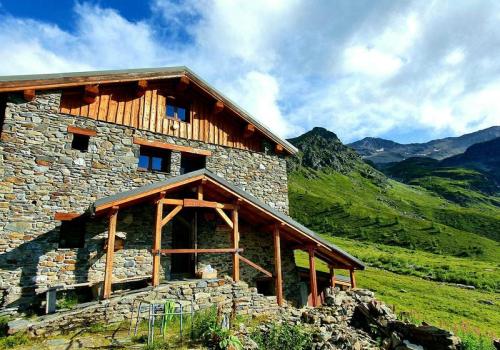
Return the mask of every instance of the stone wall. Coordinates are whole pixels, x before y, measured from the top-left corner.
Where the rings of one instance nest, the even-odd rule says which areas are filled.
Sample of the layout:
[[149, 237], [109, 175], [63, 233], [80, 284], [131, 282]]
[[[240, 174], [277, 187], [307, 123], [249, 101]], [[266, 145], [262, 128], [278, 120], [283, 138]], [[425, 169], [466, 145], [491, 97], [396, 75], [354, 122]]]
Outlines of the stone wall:
[[148, 287], [141, 291], [137, 291], [113, 297], [108, 300], [81, 304], [74, 310], [58, 313], [41, 317], [37, 320], [23, 321], [23, 326], [28, 329], [30, 333], [36, 336], [45, 335], [53, 335], [67, 332], [74, 329], [98, 323], [109, 323], [129, 321], [132, 309], [136, 312], [139, 300], [143, 299], [150, 300], [173, 300], [180, 301], [184, 308], [190, 309], [192, 304], [195, 311], [206, 309], [215, 306], [220, 306], [226, 314], [235, 310], [237, 314], [247, 314], [251, 315], [275, 313], [280, 310], [275, 297], [266, 297], [257, 293], [256, 288], [249, 288], [247, 284], [243, 282], [236, 283], [226, 279], [215, 279], [211, 280], [171, 282], [154, 289]]
[[[140, 146], [133, 144], [133, 137], [139, 137], [209, 150], [213, 153], [207, 160], [207, 168], [284, 213], [288, 213], [287, 183], [285, 158], [273, 154], [257, 153], [171, 137], [118, 125], [58, 113], [60, 98], [60, 92], [39, 94], [34, 101], [27, 103], [16, 95], [10, 96], [1, 133], [0, 152], [0, 306], [15, 305], [20, 296], [32, 297], [34, 289], [48, 285], [55, 281], [66, 283], [83, 280], [88, 276], [98, 278], [103, 274], [103, 256], [92, 255], [92, 244], [102, 244], [102, 240], [89, 235], [86, 249], [58, 249], [60, 223], [54, 220], [54, 212], [84, 212], [94, 200], [119, 192], [178, 175], [180, 170], [180, 153], [172, 152], [171, 173], [154, 173], [142, 171], [137, 168]], [[136, 240], [137, 249], [143, 249], [144, 253], [132, 259], [137, 251], [129, 250], [130, 256], [124, 256], [128, 250], [116, 255], [123, 261], [123, 272], [118, 266], [118, 276], [144, 272], [141, 267], [150, 266], [150, 254], [145, 252], [152, 227], [145, 222], [143, 228], [146, 233], [143, 240]], [[97, 130], [97, 135], [90, 138], [89, 152], [80, 152], [71, 148], [72, 134], [67, 132], [68, 125]], [[84, 259], [94, 262], [89, 271], [85, 272], [84, 267], [89, 265]], [[134, 267], [138, 272], [131, 272]]]

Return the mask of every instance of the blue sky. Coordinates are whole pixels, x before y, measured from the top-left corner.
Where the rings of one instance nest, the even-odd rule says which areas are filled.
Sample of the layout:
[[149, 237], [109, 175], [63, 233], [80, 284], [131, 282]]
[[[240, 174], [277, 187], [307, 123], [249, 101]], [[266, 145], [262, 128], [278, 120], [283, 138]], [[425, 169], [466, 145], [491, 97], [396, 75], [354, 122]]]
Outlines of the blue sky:
[[320, 125], [337, 133], [345, 143], [367, 136], [385, 137], [400, 142], [418, 142], [440, 137], [457, 135], [500, 124], [500, 2], [495, 0], [379, 1], [281, 0], [158, 0], [142, 1], [0, 0], [0, 75], [186, 65], [282, 136], [292, 137]]

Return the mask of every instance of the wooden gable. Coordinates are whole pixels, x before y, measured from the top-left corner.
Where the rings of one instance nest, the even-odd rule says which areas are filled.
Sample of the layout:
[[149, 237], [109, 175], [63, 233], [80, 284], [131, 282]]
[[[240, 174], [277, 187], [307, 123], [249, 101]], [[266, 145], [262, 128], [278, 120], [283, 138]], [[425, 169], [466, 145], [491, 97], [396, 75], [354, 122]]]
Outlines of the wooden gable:
[[[181, 78], [175, 78], [151, 82], [143, 81], [101, 85], [90, 85], [64, 89], [62, 93], [60, 108], [61, 113], [85, 117], [163, 134], [176, 137], [235, 148], [256, 151], [262, 151], [266, 137], [256, 130], [255, 126], [241, 119], [232, 111], [224, 106], [223, 102], [214, 99], [196, 87], [189, 84], [189, 80], [185, 81]], [[166, 116], [167, 103], [179, 104], [185, 107], [188, 112], [186, 121]], [[275, 145], [273, 149], [279, 153], [283, 150]]]

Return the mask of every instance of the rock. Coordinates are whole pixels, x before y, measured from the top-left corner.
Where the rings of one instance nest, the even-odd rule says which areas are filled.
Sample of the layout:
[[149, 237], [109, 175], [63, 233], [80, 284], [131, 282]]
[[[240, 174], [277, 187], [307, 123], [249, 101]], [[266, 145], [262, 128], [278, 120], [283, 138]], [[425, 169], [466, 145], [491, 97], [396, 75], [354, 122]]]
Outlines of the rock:
[[24, 319], [18, 319], [10, 321], [7, 324], [8, 331], [7, 331], [10, 335], [14, 334], [18, 332], [27, 330], [31, 325], [31, 321]]
[[495, 339], [493, 340], [493, 344], [496, 350], [500, 350], [500, 338]]
[[495, 303], [491, 300], [478, 300], [479, 303], [487, 305], [495, 305]]

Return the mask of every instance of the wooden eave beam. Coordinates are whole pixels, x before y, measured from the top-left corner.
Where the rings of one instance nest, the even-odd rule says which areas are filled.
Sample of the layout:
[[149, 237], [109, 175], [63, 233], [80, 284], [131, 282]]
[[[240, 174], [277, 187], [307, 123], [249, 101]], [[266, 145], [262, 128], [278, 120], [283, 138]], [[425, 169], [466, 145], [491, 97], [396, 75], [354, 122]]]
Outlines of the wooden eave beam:
[[25, 101], [30, 102], [34, 100], [36, 96], [36, 92], [35, 89], [27, 89], [23, 91], [23, 97]]
[[284, 149], [284, 147], [280, 144], [276, 144], [275, 149], [275, 151], [278, 155], [279, 154], [283, 153]]
[[256, 129], [254, 125], [252, 124], [247, 124], [244, 129], [243, 132], [243, 136], [244, 138], [248, 138], [254, 135]]
[[233, 209], [236, 207], [233, 204], [221, 203], [210, 201], [187, 198], [183, 200], [183, 206], [186, 207], [197, 207], [210, 208], [229, 209]]

